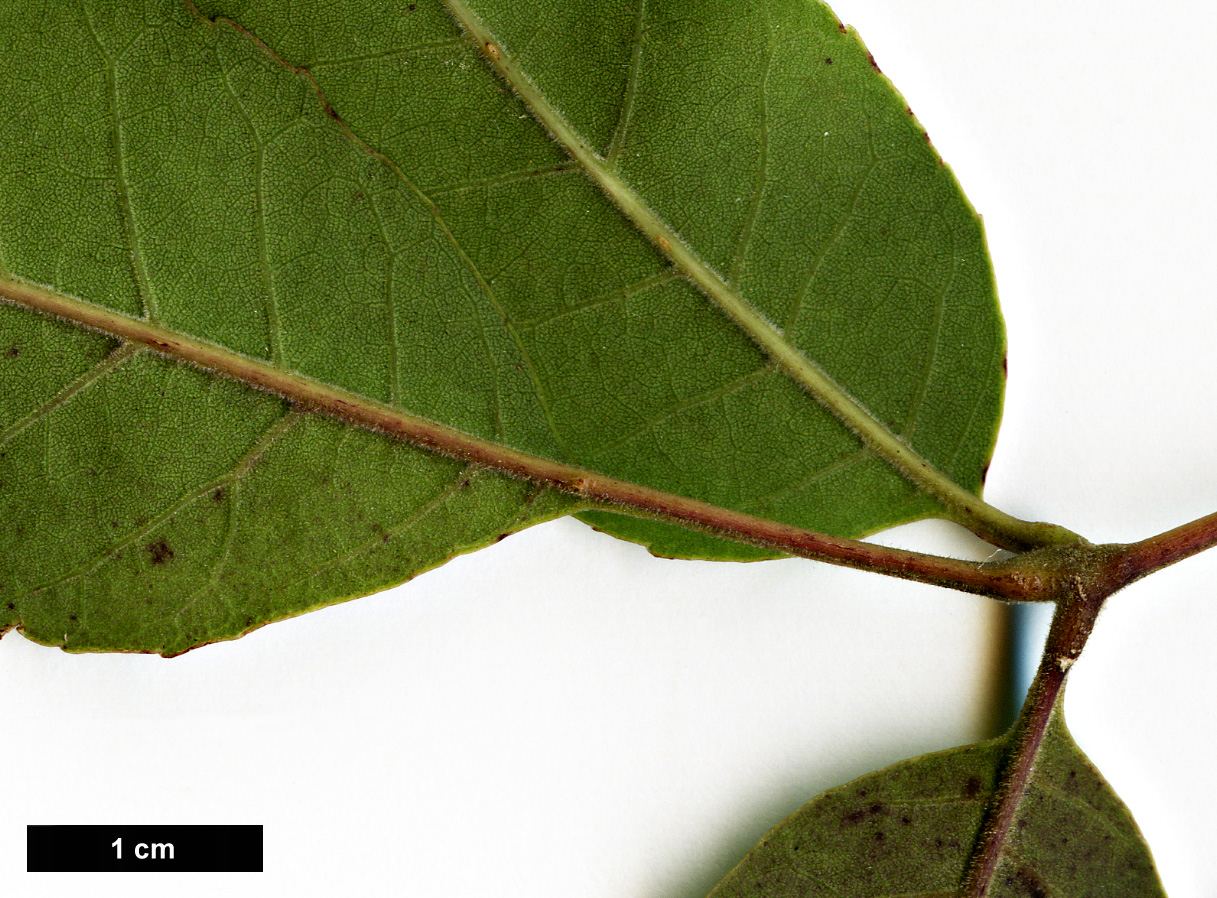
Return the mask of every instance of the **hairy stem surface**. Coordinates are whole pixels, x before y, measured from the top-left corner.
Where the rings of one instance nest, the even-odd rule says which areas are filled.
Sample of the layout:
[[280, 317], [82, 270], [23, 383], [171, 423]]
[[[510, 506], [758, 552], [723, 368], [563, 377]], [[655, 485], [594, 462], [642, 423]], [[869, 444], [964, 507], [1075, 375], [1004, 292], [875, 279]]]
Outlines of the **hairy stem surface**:
[[1153, 572], [1183, 560], [1217, 544], [1217, 512], [1125, 547], [1122, 567], [1118, 575], [1124, 578], [1121, 587]]
[[1006, 842], [1031, 778], [1045, 736], [1054, 714], [1059, 713], [1061, 692], [1070, 669], [1080, 654], [1090, 634], [1105, 596], [1090, 597], [1082, 578], [1076, 578], [1070, 585], [1070, 595], [1060, 603], [1054, 616], [1038, 671], [1012, 735], [994, 797], [986, 813], [980, 837], [969, 861], [964, 880], [963, 898], [988, 898]]

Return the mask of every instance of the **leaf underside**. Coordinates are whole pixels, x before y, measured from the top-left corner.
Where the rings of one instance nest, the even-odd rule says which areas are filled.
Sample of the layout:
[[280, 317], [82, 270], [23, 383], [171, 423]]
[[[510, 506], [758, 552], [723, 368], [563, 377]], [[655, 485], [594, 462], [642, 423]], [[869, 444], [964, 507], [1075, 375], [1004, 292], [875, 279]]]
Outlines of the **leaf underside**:
[[[517, 450], [809, 528], [854, 537], [938, 510], [783, 373], [621, 214], [488, 66], [442, 3], [132, 0], [8, 0], [0, 6], [0, 273], [206, 341]], [[962, 486], [979, 491], [1000, 413], [1004, 340], [979, 221], [911, 115], [857, 40], [818, 2], [699, 3], [695, 17], [677, 0], [617, 4], [516, 0], [468, 4], [557, 111], [699, 258], [886, 425]], [[184, 651], [311, 608], [385, 588], [521, 527], [584, 508], [568, 497], [294, 408], [282, 399], [10, 304], [0, 307], [0, 626], [73, 650]], [[600, 509], [585, 515], [598, 528], [648, 544], [657, 554], [718, 558], [761, 558], [761, 551]]]
[[[813, 898], [848, 895], [852, 898], [955, 898], [959, 893], [967, 861], [978, 836], [985, 807], [992, 796], [1008, 737], [905, 761], [826, 792], [774, 828], [718, 886], [709, 898]], [[991, 898], [1166, 898], [1147, 847], [1130, 813], [1069, 735], [1058, 706], [989, 892]]]

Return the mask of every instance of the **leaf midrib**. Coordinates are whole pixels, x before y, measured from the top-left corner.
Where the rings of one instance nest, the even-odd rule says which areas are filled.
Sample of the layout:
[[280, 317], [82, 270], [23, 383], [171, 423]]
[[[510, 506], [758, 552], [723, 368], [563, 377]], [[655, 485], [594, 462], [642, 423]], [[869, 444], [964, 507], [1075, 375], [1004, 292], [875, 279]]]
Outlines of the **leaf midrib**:
[[[916, 487], [939, 501], [944, 513], [996, 545], [1020, 550], [1059, 538], [1036, 525], [1012, 517], [991, 506], [944, 474], [863, 406], [816, 363], [807, 357], [703, 259], [616, 173], [614, 163], [599, 154], [544, 95], [493, 32], [462, 0], [443, 0], [450, 13], [475, 42], [481, 55], [514, 91], [532, 115], [578, 163], [612, 203], [665, 257], [773, 360], [780, 369]], [[640, 24], [636, 28], [639, 41], [644, 30]]]

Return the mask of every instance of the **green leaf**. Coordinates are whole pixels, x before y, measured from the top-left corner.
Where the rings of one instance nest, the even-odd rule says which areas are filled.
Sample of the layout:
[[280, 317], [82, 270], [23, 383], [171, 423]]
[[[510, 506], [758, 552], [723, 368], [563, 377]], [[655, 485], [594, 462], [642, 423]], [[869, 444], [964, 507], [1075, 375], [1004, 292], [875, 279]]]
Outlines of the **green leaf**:
[[[950, 898], [957, 895], [1009, 742], [1009, 737], [907, 760], [824, 793], [774, 828], [717, 887], [709, 898], [850, 896], [854, 898]], [[990, 898], [1161, 898], [1165, 896], [1148, 849], [1129, 811], [1071, 738], [1058, 705], [994, 877]]]
[[[979, 221], [919, 127], [858, 41], [818, 2], [702, 3], [695, 18], [678, 2], [413, 4], [164, 0], [66, 3], [23, 0], [0, 8], [0, 123], [0, 274], [45, 286], [81, 309], [138, 319], [285, 372], [446, 426], [493, 445], [846, 537], [943, 511], [936, 499], [912, 486], [788, 372], [826, 372], [882, 435], [899, 437], [965, 489], [979, 490], [1000, 414], [1004, 341]], [[0, 624], [67, 648], [182, 651], [315, 606], [377, 590], [523, 526], [584, 507], [574, 500], [363, 431], [113, 339], [12, 306], [0, 308]], [[761, 551], [599, 510], [587, 520], [666, 555], [761, 558]], [[456, 21], [494, 37], [474, 42]]]

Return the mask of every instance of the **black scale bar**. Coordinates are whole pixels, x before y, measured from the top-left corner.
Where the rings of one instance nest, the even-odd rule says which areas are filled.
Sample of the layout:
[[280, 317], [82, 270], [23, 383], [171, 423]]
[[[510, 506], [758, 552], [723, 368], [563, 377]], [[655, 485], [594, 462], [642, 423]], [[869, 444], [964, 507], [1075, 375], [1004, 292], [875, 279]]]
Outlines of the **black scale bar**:
[[27, 872], [175, 871], [180, 872], [263, 872], [263, 827], [259, 825], [181, 825], [109, 826], [68, 825], [58, 826], [28, 825], [27, 830]]

